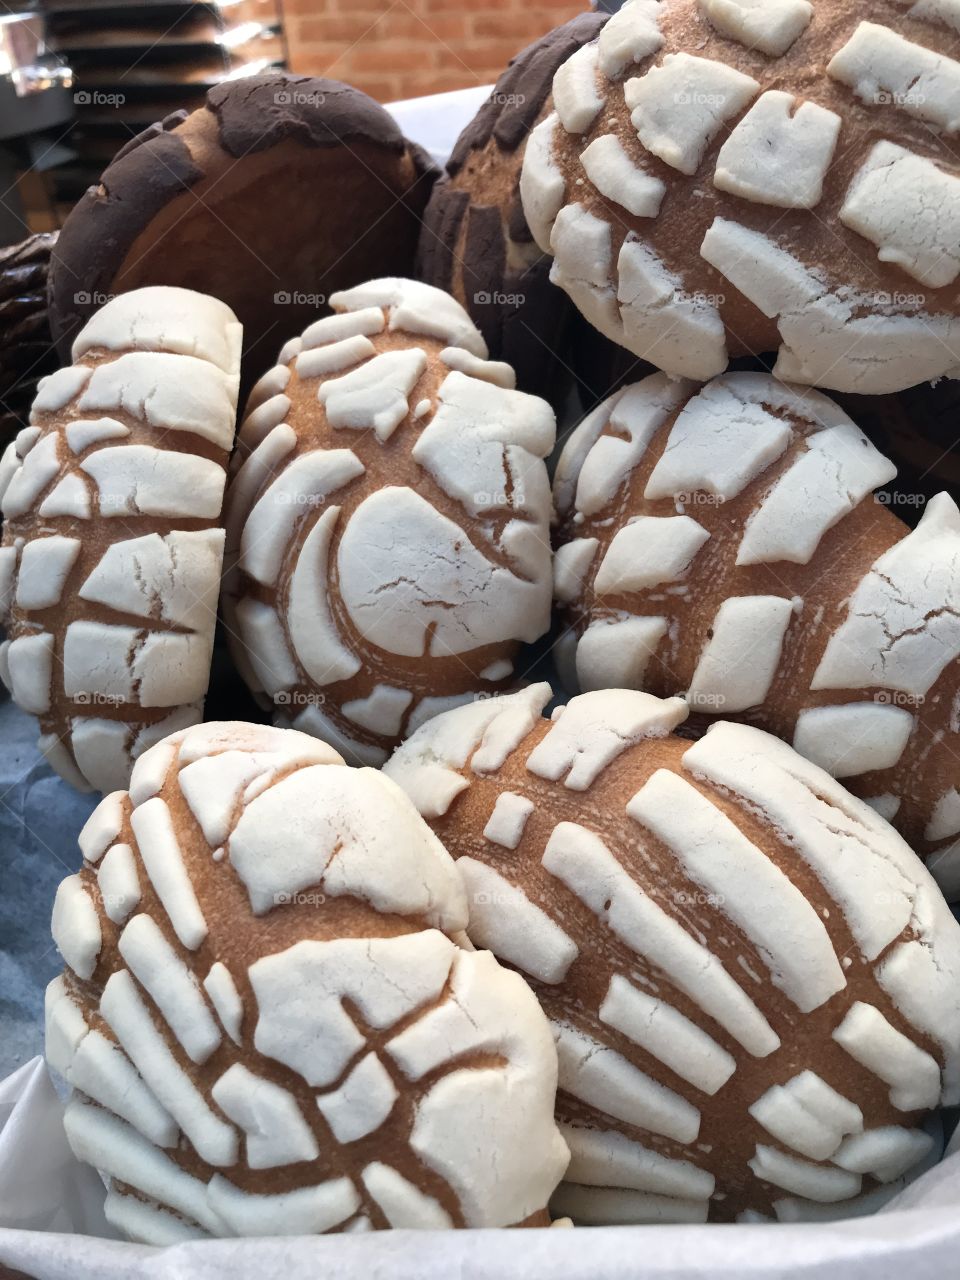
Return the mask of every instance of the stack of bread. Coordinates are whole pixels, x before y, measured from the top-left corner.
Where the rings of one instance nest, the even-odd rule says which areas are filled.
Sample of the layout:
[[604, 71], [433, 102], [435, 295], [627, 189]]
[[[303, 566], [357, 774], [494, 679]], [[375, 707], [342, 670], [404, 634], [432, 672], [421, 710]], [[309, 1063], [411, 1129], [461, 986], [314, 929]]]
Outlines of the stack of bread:
[[[90, 267], [123, 287], [73, 337], [72, 364], [41, 383], [30, 421], [0, 463], [5, 683], [39, 722], [46, 758], [72, 784], [107, 793], [79, 836], [82, 865], [58, 890], [52, 932], [67, 967], [47, 992], [47, 1058], [73, 1089], [65, 1123], [72, 1149], [108, 1180], [107, 1217], [129, 1238], [159, 1245], [206, 1236], [423, 1228], [825, 1220], [878, 1209], [942, 1154], [940, 1108], [960, 1102], [960, 867], [960, 516], [949, 493], [933, 496], [913, 529], [883, 503], [897, 469], [854, 420], [857, 395], [882, 405], [921, 383], [960, 375], [960, 172], [950, 141], [960, 129], [960, 24], [950, 6], [793, 0], [631, 0], [611, 19], [579, 19], [525, 51], [459, 144], [423, 224], [419, 281], [386, 242], [344, 275], [329, 266], [352, 233], [335, 218], [313, 280], [337, 279], [305, 326], [297, 315], [271, 368], [241, 366], [241, 327], [212, 260], [200, 295], [166, 258], [162, 280], [129, 277], [131, 245], [159, 245], [171, 214], [138, 204], [120, 263]], [[266, 139], [322, 147], [331, 175], [346, 171], [357, 112], [412, 201], [419, 153], [349, 95], [329, 93]], [[581, 354], [618, 383], [554, 455], [558, 424], [522, 327], [561, 357], [590, 326]], [[202, 721], [218, 597], [234, 668], [272, 724]], [[170, 145], [185, 165], [202, 123], [187, 120], [138, 147], [137, 172]], [[265, 162], [238, 112], [210, 104], [253, 176]], [[60, 264], [89, 234], [108, 187], [77, 209], [61, 240]], [[265, 311], [250, 282], [241, 300], [263, 345]], [[238, 386], [257, 375], [234, 444]], [[257, 107], [302, 81], [266, 80]], [[475, 301], [474, 284], [511, 310]]]

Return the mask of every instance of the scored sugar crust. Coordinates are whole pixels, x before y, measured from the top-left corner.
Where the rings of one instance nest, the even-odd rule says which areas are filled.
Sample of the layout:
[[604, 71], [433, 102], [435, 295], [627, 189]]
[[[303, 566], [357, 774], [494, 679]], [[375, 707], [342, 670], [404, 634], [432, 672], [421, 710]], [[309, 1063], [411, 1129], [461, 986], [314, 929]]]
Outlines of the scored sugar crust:
[[555, 497], [560, 520], [554, 592], [570, 626], [560, 648], [565, 677], [585, 689], [624, 686], [686, 697], [696, 718], [744, 718], [784, 738], [876, 807], [923, 857], [949, 897], [960, 894], [960, 734], [960, 513], [947, 493], [932, 499], [912, 532], [871, 494], [895, 476], [895, 469], [835, 403], [817, 391], [785, 386], [766, 375], [734, 372], [699, 388], [655, 374], [608, 399], [571, 435], [556, 472]]
[[785, 744], [752, 726], [718, 723], [696, 744], [670, 733], [688, 712], [683, 701], [618, 689], [582, 694], [544, 720], [539, 713], [553, 693], [543, 684], [437, 716], [400, 747], [384, 771], [405, 789], [453, 855], [468, 889], [470, 939], [528, 977], [553, 1027], [559, 1055], [558, 1119], [573, 1158], [551, 1208], [585, 1224], [778, 1218], [787, 1221], [837, 1217], [876, 1208], [937, 1154], [924, 1113], [960, 1097], [960, 929], [923, 864], [874, 811]]
[[548, 1225], [545, 1206], [569, 1159], [553, 1118], [558, 1063], [547, 1023], [526, 983], [487, 954], [465, 949], [466, 896], [451, 859], [399, 788], [374, 770], [349, 768], [329, 746], [293, 731], [236, 723], [211, 723], [173, 735], [137, 760], [129, 790], [106, 797], [81, 832], [82, 870], [61, 882], [53, 910], [53, 935], [68, 968], [47, 990], [46, 1057], [74, 1088], [64, 1123], [74, 1153], [110, 1178], [106, 1218], [131, 1238], [164, 1245], [207, 1235], [278, 1235], [393, 1227], [425, 1228]]
[[464, 306], [484, 337], [491, 355], [514, 365], [520, 388], [546, 396], [558, 404], [569, 384], [560, 356], [567, 356], [575, 308], [549, 280], [549, 260], [537, 245], [524, 216], [519, 193], [519, 176], [526, 140], [535, 124], [551, 112], [550, 87], [555, 72], [571, 53], [598, 35], [607, 15], [584, 12], [520, 51], [509, 65], [474, 118], [459, 136], [446, 167], [446, 176], [436, 184], [425, 212], [418, 254], [418, 276], [426, 282], [449, 292]]
[[554, 113], [536, 128], [526, 148], [521, 183], [525, 215], [541, 248], [554, 254], [552, 277], [602, 333], [671, 374], [705, 380], [725, 370], [730, 357], [778, 351], [775, 373], [784, 380], [864, 393], [887, 393], [940, 375], [960, 376], [957, 278], [960, 266], [960, 170], [954, 145], [960, 126], [960, 18], [955, 4], [881, 0], [869, 7], [851, 0], [631, 0], [603, 27], [598, 39], [574, 54], [554, 75]]
[[40, 718], [40, 748], [52, 766], [75, 787], [107, 792], [126, 785], [134, 758], [170, 732], [200, 720], [209, 678], [224, 543], [221, 510], [235, 431], [242, 331], [234, 315], [222, 302], [191, 291], [157, 286], [118, 296], [93, 316], [73, 342], [74, 363], [41, 380], [30, 420], [0, 460], [0, 508], [4, 520], [0, 562], [0, 614], [8, 633], [0, 649], [0, 675], [21, 708]]
[[227, 504], [227, 573], [223, 609], [235, 661], [250, 688], [272, 702], [282, 719], [329, 741], [351, 759], [378, 766], [401, 738], [430, 715], [512, 679], [518, 645], [538, 639], [549, 627], [551, 598], [550, 491], [544, 462], [556, 438], [554, 416], [546, 402], [513, 389], [513, 370], [504, 363], [487, 361], [485, 343], [463, 309], [454, 299], [422, 283], [387, 278], [331, 297], [336, 315], [317, 321], [284, 348], [277, 364], [255, 388], [247, 408]]
[[64, 360], [78, 327], [105, 296], [150, 284], [187, 285], [222, 299], [235, 311], [245, 328], [244, 383], [267, 369], [282, 336], [306, 326], [330, 293], [376, 275], [405, 273], [412, 269], [422, 215], [436, 172], [423, 150], [407, 141], [389, 113], [361, 91], [333, 80], [272, 72], [229, 81], [209, 90], [204, 106], [191, 113], [175, 112], [129, 141], [69, 214], [54, 254], [51, 271], [51, 323]]

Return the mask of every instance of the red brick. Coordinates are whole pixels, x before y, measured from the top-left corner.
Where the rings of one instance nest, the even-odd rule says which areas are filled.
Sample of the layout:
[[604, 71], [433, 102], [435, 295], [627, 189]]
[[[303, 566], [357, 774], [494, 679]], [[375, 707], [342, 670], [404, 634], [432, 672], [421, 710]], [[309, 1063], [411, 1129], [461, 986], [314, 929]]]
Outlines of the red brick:
[[409, 71], [416, 73], [428, 70], [434, 66], [437, 58], [438, 46], [431, 43], [406, 43], [400, 46], [394, 42], [372, 42], [368, 44], [361, 44], [351, 51], [350, 66], [358, 71], [393, 73]]
[[[387, 19], [371, 14], [360, 14], [349, 16], [332, 14], [327, 16], [301, 20], [293, 29], [298, 39], [304, 42], [346, 42], [350, 43], [375, 36], [383, 31], [382, 23]], [[292, 24], [287, 23], [288, 32]]]
[[390, 0], [313, 0], [313, 11], [317, 11], [318, 6], [323, 6], [330, 12], [337, 11], [342, 14], [352, 14], [360, 12], [374, 16], [384, 14], [393, 7], [399, 7], [392, 4]]
[[379, 102], [395, 101], [411, 95], [406, 93], [402, 79], [366, 77], [360, 76], [353, 81], [357, 87]]
[[476, 78], [469, 73], [459, 73], [451, 71], [403, 78], [401, 98], [416, 97], [476, 86]]
[[339, 44], [324, 44], [304, 42], [291, 43], [291, 70], [299, 74], [323, 74], [331, 70], [336, 77], [342, 78], [343, 59], [344, 47]]
[[473, 34], [477, 37], [503, 37], [508, 35], [519, 40], [531, 41], [547, 33], [555, 25], [551, 18], [539, 13], [511, 15], [508, 20], [500, 16], [482, 14], [472, 17]]
[[507, 64], [520, 50], [524, 44], [523, 37], [516, 39], [505, 39], [496, 41], [475, 39], [467, 41], [457, 50], [458, 55], [467, 66], [474, 70], [481, 68], [504, 68]]
[[468, 20], [462, 16], [431, 13], [417, 19], [417, 38], [432, 39], [449, 43], [452, 47], [457, 48], [459, 43], [468, 38]]

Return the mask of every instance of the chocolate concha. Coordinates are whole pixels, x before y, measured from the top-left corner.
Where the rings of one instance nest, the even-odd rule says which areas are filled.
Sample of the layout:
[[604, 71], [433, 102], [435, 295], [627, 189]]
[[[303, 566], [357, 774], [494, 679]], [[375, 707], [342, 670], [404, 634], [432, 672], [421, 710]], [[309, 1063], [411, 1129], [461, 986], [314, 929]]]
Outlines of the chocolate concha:
[[239, 723], [210, 723], [171, 736], [136, 761], [129, 790], [105, 797], [80, 834], [83, 868], [60, 884], [53, 912], [53, 935], [68, 967], [48, 988], [46, 1053], [50, 1063], [73, 1087], [64, 1125], [73, 1152], [109, 1179], [106, 1218], [127, 1237], [161, 1246], [206, 1236], [256, 1236], [379, 1229], [547, 1225], [546, 1205], [569, 1155], [553, 1120], [557, 1059], [547, 1023], [526, 983], [487, 954], [465, 949], [466, 899], [453, 862], [401, 791], [378, 772], [347, 767], [333, 750], [305, 734]]
[[933, 499], [912, 531], [871, 493], [894, 478], [896, 470], [837, 405], [819, 392], [783, 385], [766, 375], [735, 372], [699, 388], [656, 374], [612, 396], [571, 435], [557, 470], [554, 493], [561, 522], [555, 564], [556, 596], [571, 627], [562, 645], [564, 665], [583, 689], [626, 686], [686, 698], [698, 719], [741, 717], [777, 734], [877, 808], [927, 861], [948, 897], [960, 894], [960, 724], [960, 512], [946, 492]]
[[586, 12], [551, 31], [517, 54], [497, 81], [488, 98], [457, 140], [443, 176], [434, 189], [424, 215], [418, 255], [418, 274], [427, 283], [449, 292], [463, 305], [482, 334], [492, 356], [514, 365], [520, 387], [560, 403], [570, 386], [571, 342], [576, 312], [568, 298], [548, 280], [550, 261], [534, 241], [520, 202], [519, 181], [523, 152], [531, 129], [552, 110], [550, 87], [556, 69], [575, 51], [598, 34], [607, 15]]
[[191, 113], [177, 111], [130, 140], [69, 214], [53, 256], [50, 287], [51, 323], [64, 360], [75, 334], [92, 311], [110, 295], [149, 285], [185, 285], [220, 298], [234, 310], [244, 327], [244, 374], [246, 387], [269, 366], [282, 334], [297, 331], [313, 319], [331, 293], [377, 275], [407, 273], [412, 269], [422, 214], [437, 172], [424, 152], [405, 138], [389, 112], [361, 91], [334, 80], [269, 72], [226, 81], [207, 92], [205, 104]]
[[422, 283], [385, 278], [331, 297], [335, 315], [315, 322], [281, 351], [279, 364], [262, 379], [250, 397], [228, 495], [227, 574], [223, 607], [236, 664], [249, 685], [285, 721], [325, 739], [353, 760], [377, 766], [414, 726], [441, 709], [510, 683], [519, 644], [536, 640], [549, 628], [551, 599], [550, 494], [544, 459], [553, 447], [556, 421], [546, 402], [515, 390], [513, 370], [504, 363], [488, 361], [482, 337], [456, 300]]
[[553, 77], [554, 112], [536, 127], [525, 150], [521, 183], [524, 213], [540, 248], [555, 255], [551, 276], [602, 334], [671, 374], [705, 380], [724, 371], [731, 357], [779, 351], [775, 373], [784, 380], [867, 394], [884, 394], [941, 376], [960, 377], [960, 310], [955, 282], [960, 271], [960, 168], [955, 151], [960, 122], [960, 23], [953, 5], [884, 2], [870, 10], [851, 0], [629, 0], [593, 40], [571, 56]]
[[468, 888], [470, 938], [528, 977], [553, 1027], [560, 1061], [557, 1115], [573, 1159], [551, 1208], [582, 1223], [692, 1222], [768, 1218], [792, 1221], [856, 1215], [882, 1203], [938, 1152], [927, 1113], [960, 1097], [960, 928], [923, 865], [883, 818], [783, 742], [751, 726], [719, 722], [694, 744], [674, 734], [688, 712], [685, 702], [622, 689], [584, 693], [543, 719], [551, 687], [543, 684], [439, 715], [400, 747], [384, 771], [409, 794], [452, 854]]
[[127, 784], [135, 757], [172, 731], [200, 720], [209, 676], [224, 546], [221, 511], [235, 429], [240, 373], [241, 327], [224, 303], [186, 289], [155, 287], [120, 295], [92, 316], [73, 343], [74, 363], [42, 380], [26, 426], [0, 459], [0, 509], [4, 519], [0, 561], [0, 614], [8, 634], [0, 649], [0, 675], [17, 703], [40, 720], [40, 748], [56, 771], [80, 790], [112, 791]]
[[47, 279], [51, 250], [57, 239], [57, 232], [32, 235], [20, 243], [0, 248], [0, 448], [4, 448], [18, 431], [28, 424], [30, 407], [40, 378], [54, 371], [59, 365], [52, 344], [47, 309]]

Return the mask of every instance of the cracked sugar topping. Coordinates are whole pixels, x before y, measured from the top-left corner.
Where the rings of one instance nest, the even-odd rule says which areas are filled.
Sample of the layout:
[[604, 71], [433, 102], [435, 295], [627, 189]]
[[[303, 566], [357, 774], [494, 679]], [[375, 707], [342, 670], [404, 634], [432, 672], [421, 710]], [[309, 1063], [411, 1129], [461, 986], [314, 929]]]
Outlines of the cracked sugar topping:
[[558, 1120], [573, 1158], [550, 1207], [585, 1224], [842, 1217], [878, 1207], [935, 1155], [923, 1113], [960, 1095], [960, 1025], [954, 990], [960, 971], [960, 932], [929, 874], [900, 837], [869, 807], [784, 743], [750, 726], [720, 722], [695, 744], [672, 733], [688, 713], [684, 702], [620, 689], [582, 694], [544, 720], [538, 714], [553, 692], [543, 684], [438, 716], [400, 747], [384, 770], [411, 798], [455, 857], [467, 888], [470, 938], [528, 976], [551, 1022], [559, 1056]]
[[214, 298], [177, 288], [155, 287], [118, 295], [99, 310], [74, 341], [74, 363], [41, 380], [28, 426], [0, 459], [3, 529], [0, 551], [0, 609], [8, 634], [0, 649], [0, 674], [18, 705], [40, 719], [40, 747], [54, 768], [76, 787], [107, 792], [126, 785], [135, 758], [168, 733], [200, 719], [209, 675], [224, 543], [220, 515], [236, 421], [241, 329], [229, 308]]
[[540, 248], [553, 254], [552, 277], [601, 333], [674, 375], [704, 380], [723, 371], [731, 356], [777, 350], [776, 375], [787, 381], [879, 394], [959, 371], [955, 355], [960, 323], [952, 287], [959, 273], [960, 175], [950, 141], [960, 128], [960, 25], [953, 7], [884, 0], [864, 22], [862, 6], [847, 0], [679, 0], [629, 0], [593, 41], [572, 55], [554, 75], [554, 113], [536, 126], [526, 150], [520, 187], [526, 216]]
[[571, 676], [583, 688], [630, 687], [683, 696], [698, 717], [741, 716], [774, 731], [877, 807], [924, 857], [949, 896], [960, 891], [960, 811], [957, 806], [957, 708], [960, 661], [960, 515], [947, 493], [933, 498], [913, 532], [874, 499], [872, 491], [893, 478], [894, 469], [839, 407], [819, 393], [785, 386], [762, 374], [736, 373], [717, 378], [700, 390], [657, 374], [610, 397], [572, 433], [558, 466], [554, 491], [562, 525], [555, 560], [555, 595], [572, 625], [563, 655]]
[[487, 955], [464, 950], [454, 941], [468, 920], [464, 890], [450, 857], [398, 787], [373, 770], [347, 768], [333, 749], [307, 735], [266, 726], [209, 723], [172, 735], [138, 759], [129, 790], [107, 796], [82, 831], [83, 868], [59, 886], [52, 933], [68, 967], [47, 992], [47, 1057], [74, 1089], [64, 1123], [73, 1152], [109, 1178], [106, 1216], [121, 1232], [152, 1245], [213, 1236], [316, 1233], [384, 1228], [493, 1227], [546, 1222], [545, 1205], [569, 1158], [552, 1116], [557, 1067], [548, 1025], [526, 983]]
[[390, 279], [370, 282], [330, 298], [336, 314], [316, 322], [281, 352], [281, 362], [254, 390], [240, 436], [240, 461], [228, 494], [228, 581], [225, 606], [237, 661], [249, 684], [298, 728], [325, 738], [353, 760], [376, 765], [420, 719], [507, 681], [518, 644], [535, 640], [549, 627], [551, 498], [544, 460], [555, 442], [554, 415], [545, 401], [515, 390], [511, 366], [487, 360], [485, 343], [461, 306], [450, 295], [418, 282]]

